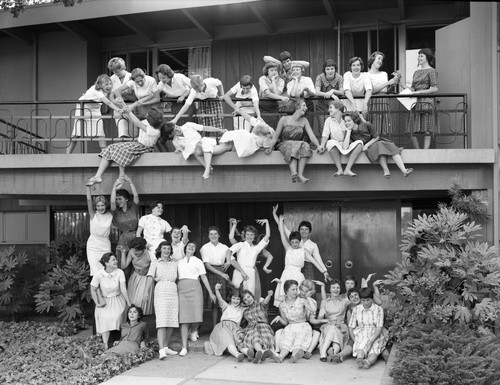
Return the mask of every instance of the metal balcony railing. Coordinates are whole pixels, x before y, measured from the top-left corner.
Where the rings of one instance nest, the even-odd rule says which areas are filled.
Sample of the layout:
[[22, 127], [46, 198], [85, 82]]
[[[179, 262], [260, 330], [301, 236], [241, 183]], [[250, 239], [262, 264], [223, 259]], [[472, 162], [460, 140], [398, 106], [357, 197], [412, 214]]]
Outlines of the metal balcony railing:
[[[102, 122], [107, 143], [134, 139], [138, 132], [130, 127], [130, 138], [118, 138], [117, 126], [121, 122], [126, 122], [122, 116], [106, 114], [94, 116], [92, 111], [86, 108], [83, 101], [67, 101], [0, 102], [0, 154], [44, 154], [64, 152], [74, 142], [80, 143], [83, 153], [101, 138], [94, 136], [85, 136], [85, 128], [81, 137], [72, 137], [73, 128], [78, 124], [83, 128], [96, 122]], [[437, 147], [458, 148], [469, 148], [470, 129], [468, 124], [469, 114], [466, 94], [442, 94], [425, 95], [432, 100], [436, 129], [430, 133]], [[421, 110], [420, 114], [426, 114], [425, 102], [417, 101], [410, 111], [399, 101], [412, 96], [391, 95], [373, 95], [369, 108], [369, 119], [381, 135], [392, 140], [401, 147], [411, 147], [412, 137], [420, 134], [408, 129], [408, 122], [417, 109]], [[328, 117], [327, 106], [331, 99], [311, 98], [306, 101], [309, 109], [306, 115], [317, 137], [321, 137], [324, 120]], [[289, 112], [284, 107], [277, 108], [275, 112], [266, 112], [261, 109], [261, 115], [272, 127], [276, 127], [279, 118]], [[188, 120], [206, 124], [207, 119], [219, 115], [199, 113], [200, 108], [196, 108], [191, 115], [182, 117], [184, 121]], [[170, 120], [174, 116], [171, 107], [176, 100], [166, 100], [161, 102], [166, 120]], [[226, 112], [221, 115], [224, 128], [233, 129], [233, 114]], [[212, 99], [193, 103], [198, 107], [203, 103], [216, 101]], [[276, 101], [269, 99], [261, 99], [261, 103], [271, 104]], [[225, 111], [231, 110], [226, 106]]]

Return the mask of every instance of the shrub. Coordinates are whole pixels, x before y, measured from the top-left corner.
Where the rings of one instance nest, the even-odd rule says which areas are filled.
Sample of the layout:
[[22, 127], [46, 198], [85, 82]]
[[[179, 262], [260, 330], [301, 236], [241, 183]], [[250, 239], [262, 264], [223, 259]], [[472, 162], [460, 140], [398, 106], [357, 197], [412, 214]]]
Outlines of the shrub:
[[423, 324], [437, 325], [442, 324], [457, 324], [468, 325], [473, 329], [493, 325], [500, 311], [500, 264], [496, 249], [478, 241], [480, 226], [469, 220], [473, 216], [483, 221], [486, 201], [479, 192], [467, 196], [455, 185], [450, 191], [454, 194], [451, 207], [440, 205], [438, 212], [432, 215], [423, 215], [414, 220], [406, 232], [401, 248], [404, 260], [385, 276], [384, 287], [389, 289], [390, 306], [387, 310], [389, 329], [393, 337], [400, 338], [410, 330]]
[[396, 362], [391, 372], [396, 384], [407, 385], [466, 385], [470, 384], [479, 385], [500, 385], [500, 338], [496, 337], [489, 333], [481, 334], [462, 326], [458, 327], [452, 327], [445, 325], [436, 329], [425, 327], [418, 328], [408, 333], [407, 337], [400, 343]]
[[33, 283], [25, 278], [25, 270], [28, 265], [28, 257], [26, 253], [21, 253], [15, 254], [15, 246], [11, 246], [5, 249], [0, 249], [0, 305], [3, 305], [11, 314], [14, 320], [15, 315], [21, 309], [22, 303], [28, 300], [32, 297], [33, 287]]
[[141, 349], [138, 354], [110, 355], [105, 359], [99, 355], [103, 353], [101, 338], [97, 336], [85, 337], [62, 337], [57, 334], [61, 327], [57, 324], [49, 325], [32, 322], [10, 323], [0, 322], [0, 352], [3, 348], [2, 359], [0, 365], [0, 384], [22, 384], [43, 385], [47, 384], [60, 385], [89, 385], [98, 384], [107, 380], [112, 377], [153, 358], [155, 353], [149, 348]]

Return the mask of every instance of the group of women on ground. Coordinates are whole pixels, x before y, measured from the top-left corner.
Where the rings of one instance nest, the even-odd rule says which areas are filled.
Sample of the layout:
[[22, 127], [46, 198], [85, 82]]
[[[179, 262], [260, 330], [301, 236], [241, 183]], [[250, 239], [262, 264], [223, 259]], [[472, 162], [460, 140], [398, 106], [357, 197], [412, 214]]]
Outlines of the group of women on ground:
[[[209, 242], [200, 249], [201, 259], [196, 256], [197, 245], [189, 240], [189, 229], [185, 226], [172, 228], [162, 217], [163, 205], [160, 201], [150, 204], [151, 214], [143, 216], [137, 222], [137, 203], [139, 198], [131, 180], [125, 175], [122, 179], [131, 185], [133, 200], [127, 190], [119, 189], [112, 194], [115, 201], [110, 212], [106, 212], [107, 203], [103, 195], [92, 200], [89, 187], [87, 197], [92, 231], [87, 244], [87, 255], [91, 269], [91, 294], [96, 306], [95, 314], [96, 328], [107, 349], [111, 330], [121, 330], [122, 338], [107, 353], [136, 352], [147, 337], [147, 329], [141, 319], [143, 315], [155, 314], [160, 360], [170, 355], [186, 356], [188, 352], [188, 339], [196, 341], [206, 305], [218, 303], [222, 313], [219, 323], [217, 309], [213, 311], [214, 328], [205, 346], [206, 353], [220, 355], [226, 350], [240, 361], [248, 359], [258, 364], [268, 358], [281, 363], [289, 354], [291, 362], [310, 357], [319, 342], [320, 360], [340, 362], [352, 353], [357, 358], [360, 369], [369, 367], [383, 350], [387, 337], [383, 330], [383, 310], [372, 302], [373, 294], [371, 290], [358, 292], [351, 283], [346, 282], [349, 296], [341, 295], [341, 283], [335, 280], [330, 283], [331, 296], [327, 298], [324, 282], [307, 279], [314, 276], [313, 266], [329, 281], [330, 277], [322, 261], [316, 244], [309, 239], [312, 227], [308, 221], [300, 223], [298, 231], [291, 231], [284, 225], [285, 217], [278, 215], [278, 206], [273, 207], [273, 216], [277, 224], [286, 253], [282, 272], [274, 296], [274, 303], [281, 313], [270, 324], [266, 314], [274, 293], [271, 289], [262, 299], [258, 272], [256, 268], [257, 258], [261, 255], [267, 259], [263, 271], [271, 273], [269, 267], [273, 257], [265, 250], [269, 242], [270, 226], [268, 219], [256, 219], [257, 224], [265, 227], [265, 233], [261, 239], [255, 226], [247, 226], [237, 235], [237, 219], [230, 219], [230, 247], [219, 242], [220, 233], [217, 227], [210, 227], [208, 233]], [[109, 238], [111, 223], [115, 223], [121, 232], [116, 253], [111, 252]], [[174, 329], [180, 327], [182, 349], [178, 352], [169, 347], [170, 338]], [[322, 298], [319, 312], [317, 302], [313, 299], [315, 284], [321, 286]], [[133, 271], [127, 281], [123, 269], [133, 266]], [[285, 326], [275, 334], [272, 327], [275, 322]], [[230, 266], [235, 267], [232, 278], [228, 275]], [[167, 242], [164, 237], [169, 231], [171, 240]], [[380, 296], [377, 289], [376, 302], [380, 304]], [[358, 310], [360, 295], [363, 308]], [[117, 180], [115, 188], [122, 182]]]
[[[88, 185], [102, 182], [103, 173], [112, 161], [119, 165], [121, 175], [125, 174], [125, 168], [144, 153], [153, 151], [156, 145], [163, 151], [168, 140], [172, 140], [175, 150], [187, 158], [193, 155], [204, 168], [203, 179], [208, 179], [213, 172], [212, 157], [235, 149], [239, 157], [247, 157], [264, 147], [269, 154], [274, 148], [280, 151], [290, 168], [292, 181], [306, 183], [309, 179], [304, 176], [305, 165], [315, 147], [320, 154], [326, 149], [331, 153], [337, 169], [334, 175], [356, 176], [351, 168], [359, 154], [364, 151], [371, 163], [379, 162], [386, 178], [391, 176], [387, 166], [387, 157], [391, 156], [405, 177], [413, 170], [405, 167], [400, 156], [402, 150], [380, 134], [387, 130], [382, 127], [390, 112], [388, 100], [371, 96], [387, 94], [388, 87], [398, 84], [405, 88], [398, 71], [390, 78], [382, 69], [384, 54], [377, 51], [368, 58], [368, 72], [363, 72], [364, 64], [360, 57], [350, 58], [348, 71], [342, 76], [337, 73], [337, 64], [331, 59], [325, 60], [322, 73], [316, 77], [316, 82], [303, 74], [309, 62], [293, 60], [288, 52], [283, 51], [278, 59], [266, 55], [258, 92], [250, 75], [244, 75], [226, 94], [221, 80], [213, 78], [202, 79], [198, 74], [189, 78], [173, 71], [168, 65], [162, 64], [157, 69], [158, 83], [139, 68], [127, 73], [123, 58], [112, 58], [108, 65], [114, 76], [100, 75], [95, 84], [80, 99], [95, 101], [84, 103], [84, 110], [78, 107], [72, 137], [86, 136], [99, 138], [102, 161], [95, 175], [88, 181]], [[429, 148], [432, 134], [439, 128], [434, 97], [418, 97], [409, 116], [407, 132], [412, 134], [413, 146], [420, 148], [417, 134], [422, 134], [424, 148]], [[416, 95], [437, 93], [437, 74], [434, 68], [434, 57], [430, 49], [421, 49], [418, 56], [419, 69], [414, 73], [411, 93]], [[117, 114], [116, 122], [120, 137], [134, 137], [133, 141], [118, 142], [106, 147], [100, 109], [102, 102]], [[323, 129], [321, 143], [316, 137], [311, 126], [311, 111], [328, 112], [328, 118], [319, 125]], [[222, 127], [222, 99], [234, 110], [234, 130], [228, 131]], [[171, 103], [174, 117], [169, 123], [165, 123], [160, 105], [160, 94], [177, 101]], [[203, 117], [200, 124], [182, 120], [185, 113], [191, 116], [194, 100], [199, 100], [198, 107]], [[341, 155], [350, 155], [344, 171], [341, 166]], [[67, 152], [72, 152], [76, 142], [71, 140]], [[284, 112], [288, 113], [277, 120], [277, 115]], [[311, 97], [323, 97], [314, 103]], [[218, 142], [213, 134], [220, 136]]]

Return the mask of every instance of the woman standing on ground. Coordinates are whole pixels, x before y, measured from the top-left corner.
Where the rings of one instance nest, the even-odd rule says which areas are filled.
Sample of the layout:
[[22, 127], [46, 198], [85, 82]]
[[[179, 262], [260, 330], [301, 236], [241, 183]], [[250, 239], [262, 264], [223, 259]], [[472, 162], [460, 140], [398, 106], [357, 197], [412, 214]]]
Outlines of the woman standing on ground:
[[102, 195], [96, 196], [93, 201], [91, 194], [90, 187], [86, 186], [86, 193], [88, 213], [90, 218], [90, 235], [87, 242], [86, 249], [87, 259], [90, 266], [90, 276], [94, 275], [104, 267], [100, 262], [103, 254], [111, 252], [111, 243], [109, 239], [110, 232], [113, 216], [111, 213], [106, 211], [107, 205], [106, 198]]
[[147, 274], [148, 280], [148, 289], [145, 291], [149, 292], [153, 286], [153, 280], [156, 281], [154, 292], [154, 304], [159, 352], [159, 356], [160, 360], [165, 359], [167, 355], [176, 355], [177, 352], [169, 348], [168, 345], [173, 329], [179, 327], [178, 308], [179, 310], [176, 280], [178, 275], [177, 262], [171, 259], [172, 248], [169, 242], [163, 241], [158, 246], [156, 250], [157, 263], [151, 263]]
[[125, 283], [125, 277], [123, 271], [118, 268], [117, 260], [115, 255], [110, 252], [102, 255], [100, 262], [104, 268], [96, 272], [91, 281], [91, 295], [96, 305], [95, 313], [96, 329], [97, 333], [101, 335], [105, 348], [107, 351], [110, 332], [113, 330], [120, 330], [120, 326], [124, 319], [126, 307], [131, 305], [128, 296]]
[[187, 349], [188, 331], [192, 342], [198, 340], [198, 328], [200, 323], [203, 322], [203, 294], [201, 285], [199, 279], [202, 281], [213, 302], [215, 303], [216, 298], [211, 289], [206, 275], [206, 271], [203, 262], [198, 258], [194, 254], [196, 250], [196, 245], [193, 241], [186, 244], [185, 257], [178, 261], [178, 272], [179, 322], [181, 329], [181, 335], [182, 349], [179, 356], [187, 356]]

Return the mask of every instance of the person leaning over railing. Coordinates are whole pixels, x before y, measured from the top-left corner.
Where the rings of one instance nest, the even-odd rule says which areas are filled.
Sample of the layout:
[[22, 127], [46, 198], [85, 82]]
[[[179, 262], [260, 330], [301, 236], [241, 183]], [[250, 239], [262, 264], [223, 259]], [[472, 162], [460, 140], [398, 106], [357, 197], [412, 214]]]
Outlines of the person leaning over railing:
[[[366, 119], [368, 112], [368, 104], [372, 94], [372, 85], [367, 73], [360, 72], [363, 70], [364, 64], [360, 57], [354, 57], [349, 60], [349, 66], [350, 70], [345, 73], [343, 77], [343, 83], [344, 93], [348, 100], [347, 100], [345, 104], [348, 111], [356, 111], [362, 113]], [[354, 97], [360, 97], [364, 95], [364, 99], [354, 99]]]
[[[439, 125], [436, 107], [436, 100], [432, 97], [419, 97], [411, 110], [407, 127], [406, 133], [410, 133], [413, 145], [417, 149], [421, 148], [415, 134], [424, 134], [424, 139], [423, 149], [429, 149], [431, 142], [431, 135], [439, 131]], [[418, 65], [421, 67], [415, 71], [410, 89], [413, 94], [433, 94], [438, 92], [437, 72], [434, 68], [435, 64], [435, 57], [430, 49], [425, 48], [418, 51]], [[402, 81], [401, 84], [402, 88], [407, 88]]]
[[311, 127], [314, 127], [312, 114], [314, 111], [314, 102], [310, 98], [315, 96], [315, 87], [310, 77], [303, 76], [305, 68], [301, 63], [297, 62], [292, 62], [291, 66], [292, 70], [291, 74], [292, 78], [290, 82], [287, 83], [287, 93], [291, 99], [302, 99], [305, 101], [307, 108], [305, 115]]
[[[316, 96], [324, 98], [326, 100], [320, 100], [316, 102], [316, 112], [322, 113], [324, 116], [328, 111], [328, 106], [332, 99], [335, 100], [339, 100], [339, 96], [344, 96], [343, 85], [343, 78], [337, 71], [338, 68], [333, 59], [326, 59], [323, 65], [323, 72], [316, 77], [315, 86], [315, 90]], [[321, 116], [319, 119], [319, 127], [321, 131], [324, 126], [324, 122]]]
[[[106, 145], [105, 136], [101, 114], [101, 103], [105, 104], [115, 111], [121, 111], [120, 107], [114, 103], [108, 98], [112, 89], [112, 82], [108, 75], [103, 74], [99, 75], [94, 85], [89, 88], [78, 100], [89, 102], [83, 103], [83, 108], [78, 103], [75, 111], [75, 121], [73, 129], [66, 153], [69, 154], [73, 152], [77, 142], [71, 139], [77, 137], [98, 137], [99, 146], [103, 149]], [[90, 118], [86, 118], [82, 119], [77, 117], [85, 116], [90, 114]]]
[[[113, 92], [131, 79], [131, 73], [126, 70], [126, 63], [121, 57], [113, 57], [108, 63], [108, 68], [113, 74], [110, 78], [113, 84]], [[121, 116], [115, 120], [118, 130], [118, 137], [127, 137], [136, 136], [130, 129], [134, 126], [125, 118]], [[132, 89], [124, 89], [119, 96], [126, 102], [135, 102], [137, 99]], [[111, 95], [113, 102], [114, 93]]]
[[[251, 131], [252, 127], [250, 123], [246, 122], [245, 118], [240, 115], [238, 111], [243, 111], [253, 117], [261, 120], [261, 116], [259, 106], [259, 99], [257, 90], [253, 84], [251, 76], [247, 75], [243, 75], [238, 83], [237, 83], [224, 95], [224, 99], [229, 106], [234, 110], [233, 126], [235, 130], [243, 129], [246, 130]], [[236, 98], [236, 103], [233, 104], [232, 97]]]
[[287, 86], [287, 85], [292, 79], [292, 62], [300, 65], [304, 68], [309, 68], [309, 62], [301, 60], [293, 60], [290, 52], [286, 51], [282, 51], [279, 55], [279, 60], [271, 56], [264, 56], [263, 59], [265, 63], [272, 62], [281, 65], [280, 77], [284, 80], [285, 84], [285, 91]]
[[284, 93], [285, 81], [278, 75], [282, 64], [274, 62], [267, 62], [264, 66], [262, 71], [263, 75], [259, 79], [259, 99], [266, 98], [271, 100], [259, 100], [259, 107], [261, 111], [265, 113], [273, 114], [276, 116], [264, 116], [264, 121], [272, 127], [276, 127], [278, 119], [280, 104], [279, 102], [285, 103], [289, 101], [289, 97]]
[[134, 93], [138, 100], [127, 107], [140, 119], [145, 119], [150, 108], [159, 106], [160, 99], [158, 87], [154, 78], [145, 74], [143, 70], [139, 68], [135, 68], [131, 74], [131, 79], [113, 91], [116, 98], [120, 97], [122, 92], [128, 90], [133, 90]]
[[[177, 114], [170, 122], [176, 124], [180, 118], [189, 108], [195, 99], [202, 100], [199, 104], [198, 111], [201, 114], [209, 114], [213, 116], [202, 117], [203, 125], [215, 127], [222, 129], [223, 123], [223, 111], [221, 101], [224, 95], [224, 88], [222, 83], [219, 79], [213, 78], [204, 79], [199, 75], [193, 75], [190, 80], [191, 88], [190, 93], [184, 105]], [[214, 99], [217, 98], [220, 100], [204, 100], [207, 99]]]

